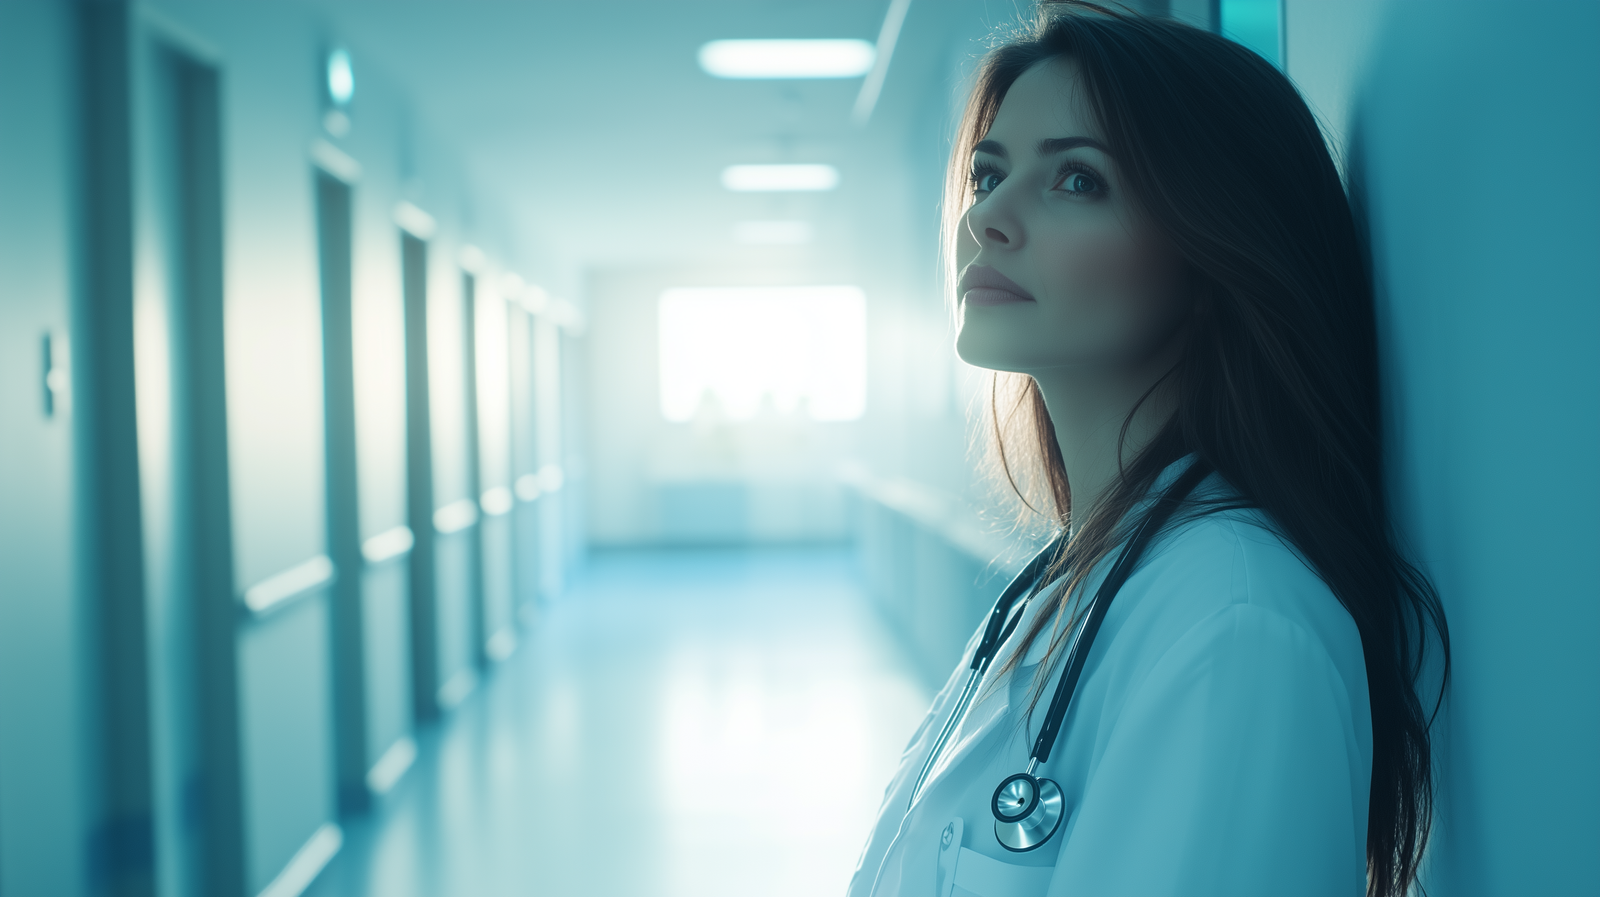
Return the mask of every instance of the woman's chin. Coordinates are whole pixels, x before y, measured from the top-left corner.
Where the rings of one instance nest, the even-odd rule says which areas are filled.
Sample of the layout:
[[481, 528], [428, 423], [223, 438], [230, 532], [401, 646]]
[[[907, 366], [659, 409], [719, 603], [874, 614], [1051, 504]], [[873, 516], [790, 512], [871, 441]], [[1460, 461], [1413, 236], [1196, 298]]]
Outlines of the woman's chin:
[[1019, 341], [1015, 334], [986, 333], [976, 328], [963, 326], [956, 336], [955, 348], [958, 358], [970, 366], [999, 372], [1026, 373], [1038, 367], [1038, 359], [1025, 357], [1017, 352]]
[[969, 335], [969, 331], [964, 328], [958, 333], [955, 344], [956, 356], [967, 365], [979, 368], [1000, 371], [1008, 369], [1004, 363], [1006, 353], [999, 351], [1002, 347], [999, 340], [991, 339], [983, 339]]

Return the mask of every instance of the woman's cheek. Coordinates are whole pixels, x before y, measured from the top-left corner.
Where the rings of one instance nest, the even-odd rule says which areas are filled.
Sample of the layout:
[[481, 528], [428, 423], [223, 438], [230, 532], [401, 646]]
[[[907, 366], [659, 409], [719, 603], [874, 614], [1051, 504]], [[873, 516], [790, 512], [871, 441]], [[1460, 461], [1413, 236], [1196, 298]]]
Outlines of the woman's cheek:
[[1053, 316], [1062, 326], [1065, 336], [1080, 349], [1096, 355], [1106, 350], [1116, 354], [1139, 327], [1137, 322], [1146, 316], [1144, 259], [1138, 247], [1121, 228], [1081, 230], [1058, 242], [1047, 277], [1057, 307]]

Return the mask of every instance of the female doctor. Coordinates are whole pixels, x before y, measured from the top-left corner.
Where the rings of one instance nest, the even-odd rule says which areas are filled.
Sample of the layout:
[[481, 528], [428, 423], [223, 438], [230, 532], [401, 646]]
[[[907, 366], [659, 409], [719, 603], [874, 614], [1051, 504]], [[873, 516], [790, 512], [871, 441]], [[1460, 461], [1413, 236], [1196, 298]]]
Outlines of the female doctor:
[[1401, 897], [1415, 878], [1431, 817], [1429, 722], [1438, 698], [1417, 684], [1424, 645], [1437, 645], [1448, 673], [1448, 638], [1432, 586], [1396, 552], [1382, 490], [1375, 312], [1351, 210], [1315, 120], [1289, 80], [1255, 54], [1220, 37], [1168, 20], [1120, 14], [1079, 2], [1044, 2], [1031, 28], [986, 57], [960, 127], [947, 190], [947, 245], [957, 283], [960, 357], [996, 372], [989, 426], [998, 467], [1026, 506], [1045, 515], [1060, 534], [1001, 597], [905, 751], [848, 893], [977, 897], [1325, 894]]

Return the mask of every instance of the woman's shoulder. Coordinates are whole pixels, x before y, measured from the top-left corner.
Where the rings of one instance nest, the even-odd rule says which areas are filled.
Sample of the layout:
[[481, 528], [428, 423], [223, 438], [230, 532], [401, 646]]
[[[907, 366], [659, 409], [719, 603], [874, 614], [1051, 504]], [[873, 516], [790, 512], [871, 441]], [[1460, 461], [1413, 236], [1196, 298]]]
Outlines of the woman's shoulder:
[[1303, 630], [1323, 645], [1338, 666], [1363, 665], [1359, 634], [1350, 615], [1311, 564], [1260, 509], [1232, 506], [1179, 519], [1151, 544], [1143, 564], [1127, 584], [1137, 588], [1141, 609], [1175, 636], [1220, 615], [1277, 618], [1294, 629]]

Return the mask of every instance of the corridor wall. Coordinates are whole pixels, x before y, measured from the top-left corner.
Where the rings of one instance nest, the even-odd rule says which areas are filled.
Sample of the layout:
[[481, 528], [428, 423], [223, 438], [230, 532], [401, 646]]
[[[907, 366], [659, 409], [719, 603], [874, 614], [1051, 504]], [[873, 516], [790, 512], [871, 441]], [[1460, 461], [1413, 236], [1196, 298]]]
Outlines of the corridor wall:
[[1507, 11], [1491, 3], [1287, 0], [1288, 70], [1321, 117], [1369, 230], [1387, 389], [1391, 489], [1403, 534], [1441, 592], [1451, 631], [1454, 667], [1442, 714], [1434, 726], [1439, 789], [1435, 836], [1424, 876], [1430, 894], [1581, 893], [1592, 886], [1592, 845], [1600, 839], [1600, 781], [1591, 758], [1600, 744], [1600, 716], [1591, 697], [1600, 662], [1587, 644], [1600, 619], [1600, 593], [1590, 567], [1600, 529], [1593, 512], [1600, 490], [1593, 460], [1600, 441], [1600, 360], [1591, 343], [1600, 326], [1600, 272], [1593, 260], [1600, 241], [1600, 185], [1591, 150], [1600, 136], [1600, 64], [1591, 47], [1600, 30], [1600, 8], [1579, 0], [1550, 0]]
[[1582, 893], [1593, 888], [1593, 845], [1600, 842], [1600, 776], [1592, 759], [1600, 746], [1600, 709], [1592, 697], [1600, 666], [1591, 636], [1600, 626], [1600, 589], [1592, 568], [1600, 527], [1594, 511], [1600, 499], [1600, 356], [1593, 343], [1600, 330], [1600, 179], [1593, 152], [1600, 139], [1600, 6], [1580, 0], [1528, 4], [1509, 16], [1501, 5], [1474, 0], [1451, 4], [1390, 2], [1384, 11], [1368, 67], [1357, 83], [1348, 152], [1352, 186], [1370, 229], [1388, 388], [1393, 492], [1405, 533], [1441, 592], [1452, 633], [1454, 669], [1443, 715], [1435, 726], [1439, 772], [1438, 838], [1427, 867], [1428, 891], [1437, 894]]
[[[118, 577], [137, 552], [105, 552], [102, 564], [87, 569], [75, 564], [74, 542], [99, 544], [98, 533], [80, 528], [81, 470], [100, 473], [77, 447], [78, 410], [69, 376], [74, 345], [73, 292], [85, 286], [73, 274], [75, 244], [73, 147], [76, 140], [74, 55], [75, 23], [64, 3], [20, 2], [0, 4], [0, 199], [0, 425], [0, 894], [85, 894], [89, 883], [85, 855], [94, 820], [109, 816], [99, 778], [99, 756], [90, 750], [96, 671], [89, 663], [96, 635], [85, 627], [87, 581]], [[92, 489], [105, 481], [96, 475], [85, 484]]]
[[[509, 271], [522, 254], [504, 217], [480, 195], [450, 147], [419, 122], [402, 88], [354, 53], [356, 98], [329, 99], [328, 54], [344, 40], [294, 4], [20, 0], [0, 6], [0, 262], [0, 331], [5, 369], [0, 398], [0, 762], [0, 894], [294, 895], [341, 846], [340, 818], [382, 798], [415, 757], [414, 727], [464, 699], [488, 663], [514, 648], [516, 612], [559, 585], [522, 546], [563, 539], [562, 444], [511, 464], [513, 400], [537, 405], [562, 390], [560, 369], [538, 363], [541, 344], [559, 345], [578, 318]], [[426, 585], [447, 611], [418, 630], [411, 567], [420, 529], [463, 545]], [[409, 501], [408, 399], [421, 391], [433, 413], [423, 434], [433, 484], [418, 516]], [[427, 302], [421, 322], [407, 322], [402, 284], [402, 235], [421, 242]], [[407, 326], [417, 326], [429, 374], [408, 391]], [[539, 418], [562, 410], [519, 407], [522, 442], [541, 439]], [[416, 688], [418, 641], [444, 658]], [[504, 349], [515, 327], [528, 333], [515, 366]], [[475, 542], [479, 519], [498, 522], [491, 548]], [[510, 491], [518, 471], [533, 474], [544, 487]]]

